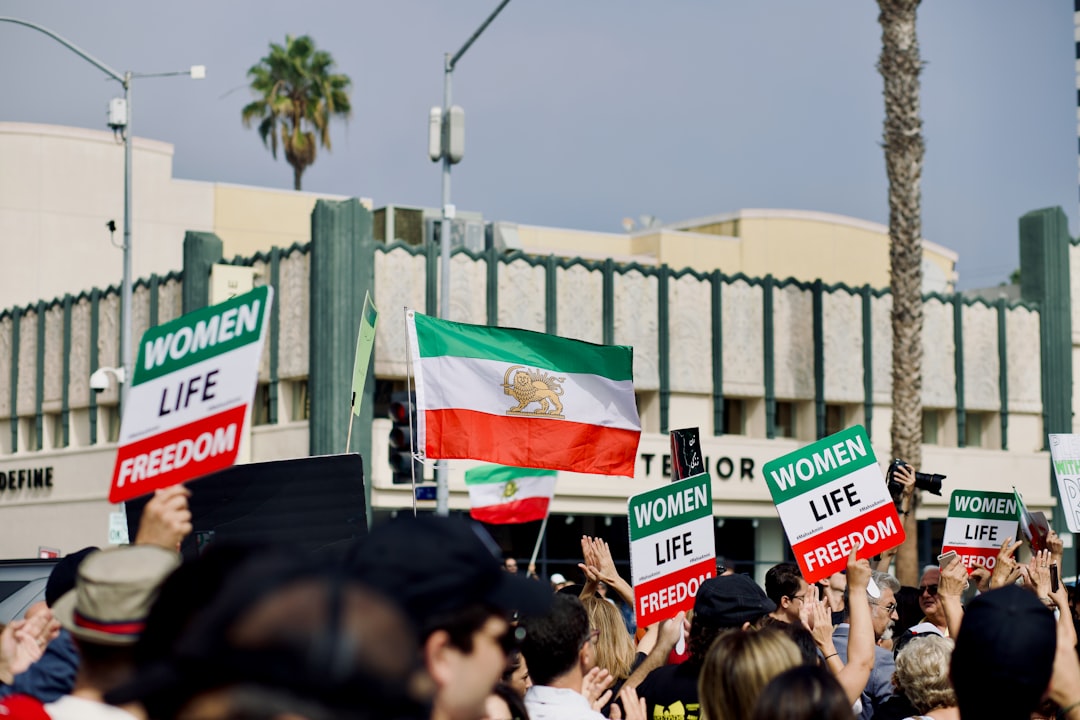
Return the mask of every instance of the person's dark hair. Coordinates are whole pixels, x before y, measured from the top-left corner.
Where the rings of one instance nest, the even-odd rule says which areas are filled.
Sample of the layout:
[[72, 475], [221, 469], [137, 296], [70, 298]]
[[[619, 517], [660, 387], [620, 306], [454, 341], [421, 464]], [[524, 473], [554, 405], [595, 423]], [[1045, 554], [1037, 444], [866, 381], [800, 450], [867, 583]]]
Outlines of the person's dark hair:
[[764, 586], [766, 594], [771, 600], [779, 606], [783, 597], [792, 597], [799, 592], [802, 576], [798, 566], [792, 563], [780, 563], [770, 568], [766, 573]]
[[536, 685], [549, 685], [551, 681], [571, 670], [577, 661], [580, 649], [589, 639], [590, 628], [587, 612], [579, 599], [570, 595], [556, 594], [550, 611], [544, 616], [523, 618], [521, 625], [527, 631], [520, 648], [526, 660], [531, 678]]
[[894, 637], [897, 637], [907, 629], [921, 622], [923, 614], [919, 601], [921, 591], [917, 587], [904, 586], [894, 593], [898, 620], [895, 624]]
[[699, 662], [703, 661], [710, 646], [720, 633], [731, 628], [725, 628], [703, 621], [695, 615], [692, 619], [687, 641], [687, 651], [693, 660]]
[[819, 662], [820, 654], [811, 632], [802, 625], [797, 623], [786, 623], [778, 621], [772, 625], [786, 634], [798, 646], [804, 664], [816, 666]]
[[523, 659], [520, 649], [514, 649], [508, 653], [506, 667], [501, 676], [500, 682], [508, 684], [511, 680], [513, 675], [521, 666]]
[[507, 684], [500, 681], [493, 688], [492, 692], [505, 701], [510, 711], [510, 720], [529, 720], [529, 716], [523, 699]]
[[425, 641], [435, 630], [442, 630], [448, 632], [450, 644], [465, 653], [471, 653], [473, 649], [473, 640], [475, 633], [485, 625], [490, 618], [502, 615], [498, 610], [482, 605], [470, 605], [450, 612], [433, 615], [422, 629], [422, 637]]
[[839, 683], [827, 669], [814, 665], [803, 665], [782, 672], [767, 684], [759, 695], [753, 711], [752, 720], [774, 720], [779, 717], [788, 720], [852, 720], [851, 705]]
[[79, 653], [79, 673], [87, 684], [102, 691], [108, 691], [129, 680], [135, 666], [133, 645], [117, 646], [105, 645], [81, 640], [73, 635], [72, 639]]

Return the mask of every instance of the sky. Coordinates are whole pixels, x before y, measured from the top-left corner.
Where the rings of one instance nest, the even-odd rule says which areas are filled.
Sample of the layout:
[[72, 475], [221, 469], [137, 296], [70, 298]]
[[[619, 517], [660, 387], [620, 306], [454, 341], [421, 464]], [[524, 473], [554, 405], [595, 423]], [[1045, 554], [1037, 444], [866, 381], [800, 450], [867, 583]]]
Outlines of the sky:
[[[754, 207], [814, 210], [888, 223], [887, 182], [881, 145], [883, 109], [877, 5], [867, 0], [512, 0], [456, 66], [452, 100], [466, 111], [465, 159], [452, 170], [452, 198], [458, 209], [480, 211], [487, 219], [621, 233], [623, 217], [655, 216], [665, 223]], [[1, 0], [0, 14], [44, 25], [120, 72], [155, 73], [206, 65], [207, 79], [149, 78], [134, 81], [132, 123], [136, 135], [174, 144], [176, 178], [290, 188], [293, 174], [281, 155], [275, 162], [255, 131], [241, 125], [240, 110], [251, 98], [246, 71], [287, 35], [310, 35], [352, 79], [353, 117], [332, 127], [332, 152], [322, 151], [304, 177], [304, 190], [373, 198], [373, 203], [439, 207], [441, 186], [440, 166], [426, 158], [428, 109], [442, 103], [444, 53], [456, 51], [497, 5], [497, 0], [262, 0], [187, 0], [173, 4], [128, 0]], [[924, 65], [921, 96], [926, 150], [922, 193], [923, 237], [959, 252], [960, 289], [998, 284], [1018, 266], [1018, 217], [1031, 210], [1060, 205], [1078, 232], [1076, 77], [1071, 0], [951, 0], [921, 5], [917, 28]], [[105, 109], [120, 86], [52, 39], [20, 26], [0, 22], [0, 119], [105, 129]]]

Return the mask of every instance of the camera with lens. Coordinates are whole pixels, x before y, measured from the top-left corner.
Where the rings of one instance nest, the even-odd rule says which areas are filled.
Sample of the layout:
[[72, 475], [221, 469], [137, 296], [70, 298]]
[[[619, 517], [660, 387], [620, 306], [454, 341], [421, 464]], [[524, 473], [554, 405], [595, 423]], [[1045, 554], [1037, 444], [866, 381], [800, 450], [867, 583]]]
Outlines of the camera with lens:
[[[942, 481], [947, 476], [939, 474], [916, 472], [914, 485], [916, 489], [927, 491], [935, 495], [941, 496]], [[908, 467], [907, 463], [900, 459], [894, 459], [887, 470], [887, 483], [890, 494], [895, 497], [901, 494], [903, 486], [893, 478], [897, 468]]]

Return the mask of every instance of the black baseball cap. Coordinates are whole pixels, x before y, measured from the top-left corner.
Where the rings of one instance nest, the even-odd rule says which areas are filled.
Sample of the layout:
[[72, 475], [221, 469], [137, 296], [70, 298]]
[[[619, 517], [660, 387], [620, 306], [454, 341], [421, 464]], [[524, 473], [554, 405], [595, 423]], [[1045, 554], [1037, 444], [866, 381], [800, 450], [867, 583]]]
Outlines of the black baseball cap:
[[368, 586], [381, 591], [399, 603], [422, 630], [431, 631], [430, 619], [474, 605], [483, 605], [510, 615], [542, 615], [551, 607], [552, 593], [545, 583], [507, 573], [502, 568], [501, 550], [482, 526], [462, 518], [423, 515], [417, 517], [403, 516], [376, 527], [355, 547], [350, 560], [350, 571]]
[[[963, 715], [1006, 718], [1028, 717], [1038, 704], [1050, 681], [1056, 648], [1056, 623], [1053, 613], [1042, 604], [1033, 592], [1015, 585], [1009, 585], [977, 596], [968, 604], [952, 655], [950, 675]], [[1000, 688], [1005, 692], [987, 692], [987, 688]]]
[[754, 622], [763, 616], [776, 610], [776, 605], [756, 582], [747, 575], [737, 574], [711, 578], [704, 581], [697, 591], [694, 607], [694, 619], [715, 627], [724, 628], [739, 628], [746, 622]]

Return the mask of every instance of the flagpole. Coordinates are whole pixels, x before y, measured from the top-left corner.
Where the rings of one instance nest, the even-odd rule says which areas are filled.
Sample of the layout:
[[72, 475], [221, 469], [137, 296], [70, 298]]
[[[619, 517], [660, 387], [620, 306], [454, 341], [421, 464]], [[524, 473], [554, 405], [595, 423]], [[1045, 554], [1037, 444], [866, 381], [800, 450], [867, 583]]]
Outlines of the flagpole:
[[[412, 454], [412, 446], [416, 441], [413, 423], [413, 412], [410, 410], [416, 406], [411, 400], [407, 405], [410, 409], [408, 413], [410, 442], [410, 466], [412, 497], [412, 507], [414, 519], [417, 515], [416, 480], [416, 456]], [[404, 308], [406, 324], [405, 342], [406, 352], [406, 392], [408, 397], [412, 398], [412, 387], [414, 383], [410, 338], [408, 330], [408, 317], [409, 309], [406, 305]]]
[[349, 419], [345, 452], [348, 455], [351, 445], [351, 435], [353, 427], [353, 423], [355, 416], [355, 390], [352, 394], [352, 401], [350, 405]]
[[545, 515], [540, 530], [530, 561], [530, 567], [535, 567], [536, 560], [538, 555], [541, 544], [545, 534], [548, 521], [550, 514], [550, 505], [549, 503], [548, 511]]

